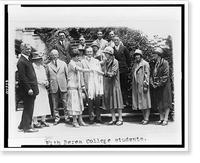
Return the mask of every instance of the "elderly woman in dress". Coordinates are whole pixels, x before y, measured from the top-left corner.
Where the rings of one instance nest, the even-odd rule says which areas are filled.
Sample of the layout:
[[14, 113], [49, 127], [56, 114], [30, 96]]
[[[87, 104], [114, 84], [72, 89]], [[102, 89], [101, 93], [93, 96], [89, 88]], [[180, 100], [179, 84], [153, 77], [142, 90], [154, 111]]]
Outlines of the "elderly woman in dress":
[[152, 87], [151, 94], [152, 108], [157, 109], [159, 112], [160, 119], [157, 123], [156, 121], [156, 125], [160, 125], [164, 126], [168, 125], [168, 117], [170, 110], [171, 107], [172, 109], [172, 104], [171, 89], [169, 73], [169, 62], [164, 59], [163, 58], [163, 50], [159, 47], [155, 49], [153, 55], [153, 59], [156, 61], [153, 69], [151, 72], [150, 83]]
[[[49, 103], [48, 94], [46, 87], [49, 85], [49, 82], [48, 82], [45, 69], [42, 64], [43, 60], [41, 56], [40, 56], [38, 52], [34, 52], [33, 55], [32, 59], [33, 61], [33, 65], [36, 75], [38, 84], [39, 92], [38, 96], [36, 97], [33, 114], [33, 127], [36, 128], [49, 127], [49, 123], [48, 125], [45, 120], [46, 119], [46, 115], [51, 115]], [[39, 124], [38, 120], [38, 117], [40, 117], [41, 115], [41, 121]]]
[[[111, 125], [115, 125], [116, 124], [118, 126], [123, 125], [122, 110], [124, 107], [123, 102], [120, 85], [119, 72], [119, 66], [118, 62], [113, 55], [114, 51], [112, 47], [106, 47], [104, 51], [106, 58], [107, 58], [102, 68], [102, 69], [104, 73], [104, 87], [103, 104], [103, 108], [107, 109], [105, 110], [110, 110], [112, 117], [112, 121], [111, 121], [107, 124]], [[116, 120], [115, 112], [117, 111], [119, 116], [118, 120]]]

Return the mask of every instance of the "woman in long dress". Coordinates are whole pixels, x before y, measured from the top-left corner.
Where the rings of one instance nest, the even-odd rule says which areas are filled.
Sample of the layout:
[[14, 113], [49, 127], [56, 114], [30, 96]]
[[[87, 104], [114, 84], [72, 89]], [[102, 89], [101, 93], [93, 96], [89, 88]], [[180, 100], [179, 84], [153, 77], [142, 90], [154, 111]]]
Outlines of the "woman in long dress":
[[164, 126], [168, 125], [168, 117], [170, 110], [172, 107], [172, 102], [171, 89], [169, 71], [169, 64], [167, 60], [163, 59], [163, 50], [159, 47], [154, 50], [153, 57], [156, 61], [154, 69], [151, 72], [150, 83], [152, 87], [151, 92], [151, 96], [152, 108], [157, 109], [159, 112], [160, 119], [157, 123], [156, 121], [156, 125], [160, 125]]
[[[82, 98], [83, 91], [85, 88], [83, 77], [81, 74], [81, 72], [91, 72], [93, 71], [89, 69], [85, 69], [81, 68], [79, 62], [78, 64], [79, 57], [79, 53], [74, 51], [71, 53], [71, 57], [72, 57], [70, 62], [68, 65], [68, 79], [69, 77], [68, 86], [67, 105], [68, 114], [73, 117], [73, 126], [78, 128], [80, 126], [84, 126], [86, 125], [83, 121], [82, 117], [82, 113], [84, 109], [83, 100], [83, 96]], [[78, 117], [78, 123], [77, 120], [77, 115]]]
[[[116, 124], [118, 126], [123, 125], [122, 110], [124, 108], [121, 90], [120, 86], [119, 71], [119, 65], [117, 60], [115, 59], [113, 55], [114, 51], [112, 47], [106, 47], [104, 51], [105, 54], [107, 59], [103, 66], [102, 71], [103, 69], [104, 75], [104, 87], [103, 104], [103, 108], [107, 109], [105, 110], [110, 110], [112, 117], [112, 121], [109, 122], [109, 125], [114, 125]], [[116, 120], [115, 112], [117, 111], [118, 112], [118, 116], [119, 116], [118, 120]]]
[[[51, 115], [49, 103], [48, 94], [46, 87], [49, 85], [47, 78], [45, 69], [42, 65], [42, 60], [43, 62], [42, 56], [41, 58], [37, 52], [34, 52], [33, 55], [33, 59], [32, 57], [33, 62], [33, 66], [36, 74], [38, 85], [39, 90], [39, 94], [36, 97], [34, 106], [33, 117], [33, 127], [36, 128], [49, 127], [49, 124], [46, 123], [46, 115]], [[41, 115], [41, 121], [42, 122], [38, 123], [38, 117], [40, 117]]]

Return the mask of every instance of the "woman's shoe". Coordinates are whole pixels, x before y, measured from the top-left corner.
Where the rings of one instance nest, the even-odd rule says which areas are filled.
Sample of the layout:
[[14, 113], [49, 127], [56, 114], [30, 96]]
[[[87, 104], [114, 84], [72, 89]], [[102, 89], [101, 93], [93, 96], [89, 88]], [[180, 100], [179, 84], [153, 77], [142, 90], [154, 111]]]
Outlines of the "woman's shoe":
[[47, 122], [41, 121], [40, 123], [42, 127], [49, 127], [49, 124], [45, 123]]
[[33, 127], [36, 128], [42, 128], [42, 127], [38, 122], [37, 124], [33, 124]]
[[118, 120], [116, 124], [118, 126], [119, 126], [123, 125], [123, 121], [122, 120]]
[[168, 125], [168, 121], [166, 121], [164, 120], [162, 124], [162, 126], [164, 126]]
[[144, 120], [142, 124], [143, 125], [145, 125], [149, 124], [149, 120]]
[[73, 127], [78, 128], [80, 128], [79, 124], [77, 123], [79, 122], [73, 122]]
[[143, 121], [139, 122], [139, 124], [143, 124], [145, 120], [141, 120]]
[[164, 120], [159, 120], [159, 121], [154, 124], [156, 125], [162, 125], [163, 121]]
[[87, 126], [87, 124], [86, 124], [82, 121], [78, 123], [80, 127], [81, 126]]
[[112, 121], [108, 122], [108, 125], [115, 125], [116, 123], [116, 121]]

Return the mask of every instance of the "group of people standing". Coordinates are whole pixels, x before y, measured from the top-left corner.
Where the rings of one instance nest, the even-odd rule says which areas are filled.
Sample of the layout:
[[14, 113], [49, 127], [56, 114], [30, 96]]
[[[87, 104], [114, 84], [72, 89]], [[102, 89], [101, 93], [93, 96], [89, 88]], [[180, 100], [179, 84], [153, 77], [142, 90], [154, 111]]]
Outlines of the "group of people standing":
[[[149, 123], [150, 108], [154, 108], [159, 110], [160, 120], [155, 124], [164, 126], [168, 124], [168, 115], [172, 104], [171, 97], [171, 93], [169, 75], [169, 67], [168, 62], [162, 58], [163, 52], [161, 48], [156, 48], [152, 57], [156, 60], [154, 68], [150, 70], [149, 63], [144, 60], [142, 51], [138, 49], [134, 51], [134, 65], [130, 68], [130, 55], [128, 49], [124, 46], [119, 37], [115, 35], [113, 30], [109, 34], [110, 38], [109, 42], [103, 39], [103, 33], [99, 30], [97, 34], [98, 39], [93, 42], [91, 46], [86, 46], [84, 37], [80, 37], [80, 44], [77, 48], [72, 49], [69, 41], [66, 40], [64, 32], [60, 31], [58, 34], [60, 40], [53, 46], [49, 55], [51, 61], [43, 66], [43, 59], [38, 52], [34, 52], [30, 61], [31, 45], [24, 43], [20, 44], [22, 53], [17, 65], [19, 75], [20, 91], [22, 96], [24, 107], [21, 122], [18, 129], [28, 132], [38, 132], [37, 128], [46, 127], [50, 125], [45, 121], [46, 115], [50, 115], [50, 108], [48, 98], [48, 93], [46, 88], [49, 87], [53, 106], [53, 114], [55, 118], [54, 125], [58, 125], [60, 121], [58, 106], [60, 99], [63, 105], [65, 120], [67, 123], [71, 117], [73, 120], [72, 124], [74, 127], [87, 126], [81, 117], [86, 105], [88, 109], [89, 119], [89, 123], [91, 126], [94, 122], [103, 124], [100, 108], [100, 99], [102, 99], [102, 109], [110, 110], [112, 119], [107, 125], [115, 125], [119, 126], [123, 125], [122, 111], [125, 105], [128, 105], [128, 90], [127, 86], [128, 74], [129, 69], [132, 69], [132, 109], [137, 110], [142, 110], [143, 116], [141, 124], [145, 125]], [[42, 116], [39, 124], [37, 117]], [[116, 111], [118, 114], [118, 119], [116, 116]], [[87, 105], [84, 104], [86, 100]]]

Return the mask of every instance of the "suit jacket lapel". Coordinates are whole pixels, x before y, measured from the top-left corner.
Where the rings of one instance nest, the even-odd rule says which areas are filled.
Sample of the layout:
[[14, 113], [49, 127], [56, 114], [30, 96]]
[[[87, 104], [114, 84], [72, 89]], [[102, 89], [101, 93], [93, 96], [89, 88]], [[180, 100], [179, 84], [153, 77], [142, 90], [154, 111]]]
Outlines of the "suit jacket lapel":
[[120, 55], [120, 51], [121, 52], [123, 48], [122, 45], [119, 45], [118, 55], [119, 53]]
[[61, 66], [60, 60], [58, 58], [57, 63], [57, 69], [56, 67], [57, 71], [58, 72]]
[[[58, 45], [60, 50], [64, 53], [64, 46], [65, 45], [61, 45], [60, 41], [56, 44]], [[64, 42], [62, 43], [64, 44]]]
[[122, 49], [122, 45], [119, 45], [119, 49], [117, 51], [115, 47], [114, 48], [114, 52], [115, 56], [118, 56], [121, 52], [123, 48]]
[[28, 60], [22, 55], [21, 56], [24, 61], [25, 62], [31, 66], [32, 68], [33, 69], [34, 69], [32, 64], [33, 63]]
[[57, 72], [57, 68], [54, 64], [52, 60], [50, 66], [50, 67], [56, 74]]

